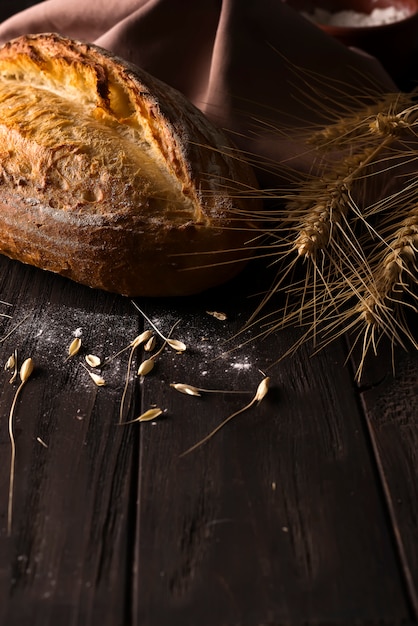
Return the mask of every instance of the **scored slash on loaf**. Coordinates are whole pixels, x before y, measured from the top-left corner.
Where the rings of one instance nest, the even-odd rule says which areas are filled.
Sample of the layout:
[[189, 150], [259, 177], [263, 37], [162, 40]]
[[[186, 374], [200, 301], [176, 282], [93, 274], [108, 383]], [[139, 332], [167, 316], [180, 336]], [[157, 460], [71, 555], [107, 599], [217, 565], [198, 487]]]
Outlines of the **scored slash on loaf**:
[[21, 37], [5, 44], [0, 51], [0, 253], [23, 262], [60, 274], [85, 285], [130, 296], [167, 296], [192, 294], [229, 280], [241, 269], [251, 253], [246, 244], [253, 238], [255, 225], [244, 216], [257, 214], [260, 205], [256, 196], [248, 198], [248, 190], [257, 189], [253, 172], [224, 135], [178, 92], [136, 67], [95, 46], [48, 33]]

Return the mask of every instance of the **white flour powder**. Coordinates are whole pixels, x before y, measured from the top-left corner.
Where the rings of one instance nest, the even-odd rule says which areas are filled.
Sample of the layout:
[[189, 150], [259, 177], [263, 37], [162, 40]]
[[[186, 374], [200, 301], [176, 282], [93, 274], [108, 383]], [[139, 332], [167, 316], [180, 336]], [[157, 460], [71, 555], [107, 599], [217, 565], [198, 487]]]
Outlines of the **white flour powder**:
[[346, 10], [332, 13], [317, 7], [313, 13], [302, 12], [302, 15], [314, 22], [326, 25], [330, 25], [347, 27], [353, 27], [376, 26], [396, 22], [406, 18], [410, 15], [410, 11], [404, 8], [386, 7], [388, 8], [376, 8], [369, 14]]

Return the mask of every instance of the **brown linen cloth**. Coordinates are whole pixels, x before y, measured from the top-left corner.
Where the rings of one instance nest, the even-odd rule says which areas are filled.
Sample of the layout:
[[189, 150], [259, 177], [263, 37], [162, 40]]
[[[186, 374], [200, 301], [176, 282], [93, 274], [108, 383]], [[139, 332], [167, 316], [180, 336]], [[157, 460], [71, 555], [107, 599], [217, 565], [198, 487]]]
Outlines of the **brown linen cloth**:
[[302, 153], [298, 137], [300, 131], [314, 121], [327, 121], [329, 107], [334, 111], [357, 95], [364, 95], [365, 90], [384, 91], [396, 89], [391, 80], [376, 60], [342, 45], [279, 0], [68, 0], [47, 0], [17, 14], [0, 24], [0, 43], [25, 33], [54, 32], [97, 44], [133, 63], [181, 91], [210, 118], [228, 131], [239, 148], [254, 156], [256, 162], [266, 166], [258, 175], [266, 184], [277, 184], [281, 179], [276, 174], [276, 163], [286, 163], [299, 171], [311, 168], [311, 156]]

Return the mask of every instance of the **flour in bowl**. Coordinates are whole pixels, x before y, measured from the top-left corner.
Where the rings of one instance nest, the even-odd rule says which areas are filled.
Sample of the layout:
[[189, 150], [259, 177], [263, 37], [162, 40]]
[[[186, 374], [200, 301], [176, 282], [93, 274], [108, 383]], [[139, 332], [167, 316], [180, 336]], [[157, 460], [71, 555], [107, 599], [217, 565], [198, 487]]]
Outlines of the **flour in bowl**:
[[393, 23], [405, 19], [411, 15], [410, 11], [405, 8], [385, 7], [387, 8], [375, 8], [370, 14], [362, 13], [350, 10], [345, 10], [333, 13], [320, 8], [316, 8], [313, 13], [302, 12], [303, 16], [316, 23], [327, 25], [347, 27], [355, 27], [376, 26]]

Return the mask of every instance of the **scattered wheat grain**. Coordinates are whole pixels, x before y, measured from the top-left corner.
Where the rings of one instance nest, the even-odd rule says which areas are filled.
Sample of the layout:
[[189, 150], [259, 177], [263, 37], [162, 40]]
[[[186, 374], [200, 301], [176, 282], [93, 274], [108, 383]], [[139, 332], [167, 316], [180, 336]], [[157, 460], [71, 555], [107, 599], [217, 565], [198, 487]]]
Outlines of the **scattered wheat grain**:
[[123, 423], [126, 424], [131, 424], [137, 422], [143, 422], [152, 421], [159, 417], [163, 414], [163, 410], [157, 407], [156, 408], [152, 408], [148, 410], [143, 413], [138, 417], [132, 420]]
[[101, 360], [98, 356], [91, 354], [89, 354], [85, 356], [85, 359], [87, 363], [90, 367], [96, 368], [100, 366], [101, 364]]
[[152, 335], [144, 345], [144, 351], [148, 352], [152, 352], [154, 349], [156, 344], [156, 340], [155, 335]]
[[227, 315], [223, 312], [213, 311], [206, 311], [207, 314], [221, 321], [225, 321], [227, 319]]
[[154, 358], [150, 358], [143, 361], [140, 365], [138, 369], [137, 374], [140, 376], [144, 376], [150, 373], [153, 369], [155, 365], [155, 360]]
[[105, 386], [106, 382], [104, 378], [100, 375], [90, 371], [82, 362], [81, 364], [82, 366], [89, 375], [93, 381], [97, 386]]
[[191, 385], [186, 384], [182, 383], [172, 383], [169, 385], [177, 391], [186, 395], [197, 396], [201, 396], [200, 390], [198, 388]]
[[76, 355], [80, 350], [82, 344], [81, 339], [80, 337], [76, 337], [71, 343], [68, 349], [68, 357], [66, 358], [70, 358]]
[[25, 384], [31, 375], [34, 369], [34, 364], [32, 358], [27, 358], [23, 363], [19, 372], [21, 383], [17, 389], [11, 406], [8, 423], [9, 436], [11, 447], [10, 475], [9, 480], [8, 512], [7, 517], [7, 526], [8, 534], [10, 537], [12, 530], [13, 506], [14, 479], [15, 471], [16, 449], [13, 424], [14, 413], [18, 397]]

